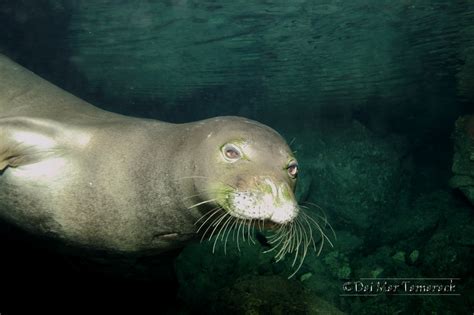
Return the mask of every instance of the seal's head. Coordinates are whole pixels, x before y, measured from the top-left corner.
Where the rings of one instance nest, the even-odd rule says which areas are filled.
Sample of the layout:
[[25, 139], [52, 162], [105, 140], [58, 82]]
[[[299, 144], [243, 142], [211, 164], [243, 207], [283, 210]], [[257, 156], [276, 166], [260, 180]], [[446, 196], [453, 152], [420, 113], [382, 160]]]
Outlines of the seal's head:
[[235, 117], [228, 117], [224, 118], [217, 118], [212, 122], [213, 128], [205, 137], [204, 143], [201, 143], [202, 157], [199, 161], [198, 169], [204, 173], [208, 180], [196, 180], [196, 186], [200, 195], [212, 200], [229, 214], [239, 219], [250, 220], [254, 219], [281, 224], [292, 222], [298, 214], [298, 207], [295, 199], [294, 192], [298, 170], [297, 162], [285, 140], [274, 130], [257, 122]]
[[287, 252], [298, 252], [300, 246], [304, 246], [300, 252], [305, 254], [308, 247], [314, 243], [311, 226], [318, 223], [305, 214], [296, 201], [294, 193], [298, 174], [298, 163], [287, 143], [276, 131], [263, 124], [240, 117], [219, 117], [197, 123], [194, 133], [201, 135], [193, 138], [201, 139], [200, 143], [195, 145], [195, 153], [199, 158], [195, 160], [194, 186], [199, 198], [194, 205], [206, 205], [208, 210], [201, 220], [203, 227], [206, 223], [212, 227], [210, 234], [224, 237], [225, 232], [237, 227], [244, 232], [243, 226], [250, 227], [255, 225], [269, 227], [275, 232], [273, 243], [284, 246], [277, 258], [281, 259]]

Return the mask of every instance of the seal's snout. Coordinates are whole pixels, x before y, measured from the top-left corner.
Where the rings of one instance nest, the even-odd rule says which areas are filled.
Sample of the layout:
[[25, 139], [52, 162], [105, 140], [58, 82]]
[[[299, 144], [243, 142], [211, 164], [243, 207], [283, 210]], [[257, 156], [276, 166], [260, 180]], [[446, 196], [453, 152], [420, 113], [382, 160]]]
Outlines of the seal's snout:
[[278, 224], [284, 224], [292, 222], [298, 214], [298, 207], [292, 190], [288, 184], [284, 182], [279, 183], [274, 179], [267, 177], [254, 178], [254, 184], [241, 190], [235, 191], [229, 197], [229, 212], [234, 216], [245, 219], [252, 219], [269, 220]]
[[298, 209], [293, 192], [287, 183], [280, 183], [278, 186], [272, 179], [267, 178], [263, 181], [267, 187], [266, 191], [271, 191], [271, 201], [274, 205], [270, 206], [271, 212], [270, 220], [276, 223], [281, 224], [292, 222], [294, 218], [298, 215]]

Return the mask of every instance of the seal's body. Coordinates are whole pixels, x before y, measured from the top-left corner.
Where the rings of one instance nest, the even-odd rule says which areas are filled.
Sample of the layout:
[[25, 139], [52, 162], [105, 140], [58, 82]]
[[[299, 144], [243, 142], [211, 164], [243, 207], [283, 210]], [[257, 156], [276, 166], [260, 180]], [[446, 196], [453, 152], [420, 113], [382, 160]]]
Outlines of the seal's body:
[[[267, 126], [240, 117], [219, 117], [193, 123], [173, 124], [124, 116], [101, 110], [51, 84], [6, 58], [0, 55], [0, 217], [36, 234], [46, 235], [88, 248], [130, 252], [152, 251], [159, 252], [183, 246], [185, 242], [193, 238], [205, 222], [226, 228], [231, 227], [231, 217], [240, 222], [258, 220], [284, 225], [291, 223], [299, 213], [293, 194], [296, 176], [296, 163], [291, 151], [279, 134]], [[221, 221], [210, 220], [213, 215]], [[196, 224], [204, 215], [206, 219]], [[295, 250], [299, 245], [285, 251]]]
[[[198, 215], [197, 211], [174, 211], [179, 208], [184, 209], [183, 198], [176, 197], [176, 187], [180, 182], [170, 179], [192, 167], [179, 157], [180, 147], [185, 140], [183, 133], [179, 134], [175, 125], [150, 120], [127, 117], [103, 111], [75, 97], [40, 78], [4, 57], [0, 58], [0, 169], [5, 169], [0, 177], [0, 206], [1, 216], [35, 233], [44, 233], [76, 243], [97, 248], [129, 251], [166, 248], [188, 238], [195, 232], [194, 223]], [[179, 167], [172, 161], [181, 161]]]

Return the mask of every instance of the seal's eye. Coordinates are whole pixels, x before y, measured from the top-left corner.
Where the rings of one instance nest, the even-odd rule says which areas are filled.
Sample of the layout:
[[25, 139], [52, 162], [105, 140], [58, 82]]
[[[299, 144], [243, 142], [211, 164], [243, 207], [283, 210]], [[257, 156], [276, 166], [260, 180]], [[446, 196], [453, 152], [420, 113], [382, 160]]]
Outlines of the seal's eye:
[[235, 161], [241, 158], [242, 155], [239, 149], [239, 148], [232, 144], [228, 144], [223, 147], [223, 154], [227, 161]]
[[295, 178], [297, 177], [298, 171], [298, 164], [295, 162], [291, 162], [288, 167], [287, 170], [290, 177]]

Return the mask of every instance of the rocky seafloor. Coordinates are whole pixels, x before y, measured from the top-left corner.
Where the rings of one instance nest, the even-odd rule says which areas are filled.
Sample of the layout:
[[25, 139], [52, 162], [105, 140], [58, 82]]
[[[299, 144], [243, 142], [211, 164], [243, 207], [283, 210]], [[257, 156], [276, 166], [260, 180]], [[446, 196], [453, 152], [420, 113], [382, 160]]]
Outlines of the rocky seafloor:
[[[194, 310], [212, 310], [216, 315], [224, 310], [240, 314], [324, 314], [337, 312], [324, 307], [328, 304], [342, 311], [352, 314], [440, 313], [455, 314], [470, 312], [474, 297], [472, 269], [474, 237], [473, 207], [461, 193], [448, 187], [448, 182], [436, 184], [431, 181], [429, 169], [420, 169], [402, 137], [378, 137], [355, 120], [346, 130], [315, 134], [296, 135], [295, 146], [302, 171], [297, 190], [300, 201], [315, 203], [321, 206], [310, 211], [325, 215], [335, 231], [336, 240], [328, 227], [326, 232], [333, 242], [334, 248], [327, 243], [319, 257], [315, 252], [308, 254], [302, 266], [293, 278], [286, 279], [292, 272], [293, 256], [275, 264], [271, 253], [263, 254], [267, 249], [258, 242], [248, 241], [237, 248], [235, 240], [229, 241], [224, 254], [224, 243], [219, 239], [213, 254], [214, 238], [186, 247], [177, 260], [176, 267], [180, 285], [180, 296]], [[383, 281], [387, 278], [413, 279], [418, 278], [453, 278], [457, 287], [455, 296], [408, 296], [379, 293], [374, 296], [346, 296], [342, 286], [348, 281], [356, 281], [362, 278], [372, 278], [372, 282]], [[450, 166], [449, 161], [444, 167], [448, 176]], [[320, 305], [320, 311], [313, 309], [313, 305]]]

